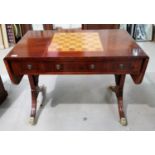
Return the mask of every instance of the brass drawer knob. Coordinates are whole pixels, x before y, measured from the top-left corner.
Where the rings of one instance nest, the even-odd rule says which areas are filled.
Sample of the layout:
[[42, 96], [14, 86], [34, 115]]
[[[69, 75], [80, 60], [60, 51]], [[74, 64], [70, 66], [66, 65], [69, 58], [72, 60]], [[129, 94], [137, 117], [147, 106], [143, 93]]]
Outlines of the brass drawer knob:
[[61, 64], [56, 64], [56, 70], [61, 70]]
[[94, 70], [95, 68], [95, 64], [91, 64], [90, 67], [91, 70]]
[[30, 64], [28, 64], [27, 67], [30, 71], [32, 69], [32, 65]]

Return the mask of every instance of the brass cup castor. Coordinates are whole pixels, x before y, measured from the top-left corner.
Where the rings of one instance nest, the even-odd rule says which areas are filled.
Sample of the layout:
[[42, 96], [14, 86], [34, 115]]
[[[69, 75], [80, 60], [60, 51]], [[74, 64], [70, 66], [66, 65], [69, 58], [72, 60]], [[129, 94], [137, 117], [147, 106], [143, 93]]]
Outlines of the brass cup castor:
[[124, 117], [123, 116], [120, 120], [120, 124], [123, 126], [126, 126], [127, 124], [127, 119]]
[[29, 120], [29, 124], [31, 125], [35, 125], [35, 117], [30, 117]]

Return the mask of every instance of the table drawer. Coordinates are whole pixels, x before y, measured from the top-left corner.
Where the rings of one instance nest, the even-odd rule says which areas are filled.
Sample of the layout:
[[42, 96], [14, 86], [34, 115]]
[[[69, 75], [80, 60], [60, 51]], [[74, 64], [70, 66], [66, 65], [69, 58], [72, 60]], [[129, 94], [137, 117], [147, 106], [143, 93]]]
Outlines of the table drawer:
[[52, 63], [46, 62], [41, 63], [43, 62], [14, 62], [13, 64], [12, 62], [12, 67], [16, 75], [17, 74], [33, 74], [42, 73], [42, 74], [47, 72], [51, 72], [53, 71], [53, 67]]
[[44, 74], [53, 73], [91, 73], [119, 73], [117, 74], [124, 73], [139, 73], [141, 67], [142, 61], [134, 61], [130, 62], [118, 61], [120, 62], [115, 61], [109, 62], [111, 61], [106, 61], [102, 62], [39, 62], [29, 62], [13, 63], [12, 66], [17, 74], [35, 74], [40, 73]]
[[113, 72], [128, 73], [139, 73], [141, 68], [142, 62], [143, 61], [135, 61], [127, 62], [121, 61], [123, 62], [119, 61], [121, 62], [112, 62], [107, 65], [109, 71]]

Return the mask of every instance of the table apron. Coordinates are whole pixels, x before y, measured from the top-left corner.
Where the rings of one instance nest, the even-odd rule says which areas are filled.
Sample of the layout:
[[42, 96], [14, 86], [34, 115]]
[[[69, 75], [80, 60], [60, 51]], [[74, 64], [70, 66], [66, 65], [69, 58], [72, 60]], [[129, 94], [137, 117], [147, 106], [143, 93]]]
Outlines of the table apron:
[[31, 75], [42, 74], [129, 74], [139, 74], [142, 64], [142, 60], [136, 60], [132, 61], [116, 61], [96, 62], [92, 61], [88, 62], [63, 62], [59, 61], [49, 62], [47, 61], [42, 62], [23, 61], [25, 62], [16, 61], [11, 63], [12, 70], [13, 70], [16, 75], [33, 74]]

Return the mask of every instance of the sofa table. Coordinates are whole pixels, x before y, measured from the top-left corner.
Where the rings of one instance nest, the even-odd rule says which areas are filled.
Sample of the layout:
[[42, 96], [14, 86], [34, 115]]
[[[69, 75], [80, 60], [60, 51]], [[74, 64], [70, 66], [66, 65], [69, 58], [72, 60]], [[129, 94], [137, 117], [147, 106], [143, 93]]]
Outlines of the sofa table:
[[19, 84], [23, 76], [27, 74], [30, 83], [32, 100], [32, 105], [30, 118], [30, 122], [34, 124], [36, 113], [37, 101], [37, 97], [41, 89], [38, 84], [39, 82], [39, 76], [43, 74], [49, 74], [51, 75], [56, 74], [60, 75], [69, 74], [86, 74], [90, 75], [95, 74], [113, 74], [115, 78], [116, 84], [115, 86], [111, 86], [109, 87], [116, 95], [118, 102], [118, 108], [120, 119], [120, 123], [123, 125], [127, 125], [127, 120], [123, 108], [123, 91], [125, 80], [126, 75], [129, 74], [132, 78], [135, 84], [139, 84], [142, 82], [148, 62], [149, 58], [136, 42], [132, 38], [126, 31], [122, 30], [65, 30], [60, 32], [56, 31], [31, 31], [27, 32], [23, 38], [19, 42], [10, 52], [4, 59], [5, 64], [11, 80], [15, 84]]

